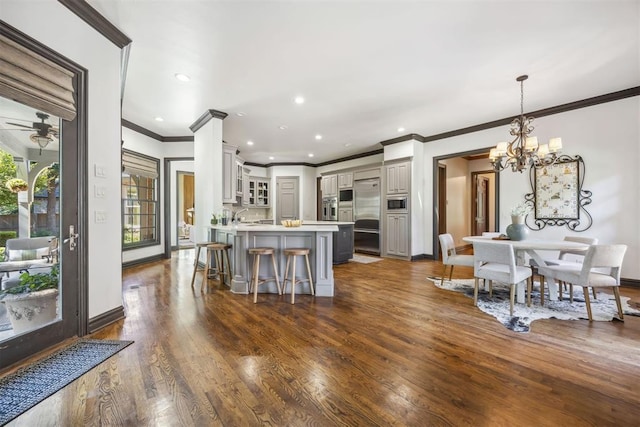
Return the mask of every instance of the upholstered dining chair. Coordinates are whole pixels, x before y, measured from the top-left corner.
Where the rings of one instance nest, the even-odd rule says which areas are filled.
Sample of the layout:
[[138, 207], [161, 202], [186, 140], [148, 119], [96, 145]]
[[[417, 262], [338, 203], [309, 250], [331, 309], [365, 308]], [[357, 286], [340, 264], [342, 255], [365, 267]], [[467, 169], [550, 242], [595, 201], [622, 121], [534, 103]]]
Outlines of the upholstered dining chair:
[[592, 245], [587, 251], [584, 260], [580, 269], [576, 269], [575, 266], [569, 265], [543, 266], [538, 267], [538, 271], [541, 276], [541, 292], [543, 292], [544, 280], [558, 280], [569, 284], [571, 294], [573, 294], [573, 285], [582, 286], [589, 320], [592, 321], [592, 313], [589, 294], [589, 288], [593, 288], [595, 297], [595, 288], [606, 287], [612, 288], [618, 309], [619, 319], [624, 320], [619, 291], [620, 281], [620, 271], [627, 245]]
[[[586, 251], [570, 250], [561, 250], [558, 255], [558, 258], [544, 258], [546, 265], [564, 265], [579, 270], [582, 265]], [[587, 244], [588, 245], [594, 245], [598, 243], [598, 239], [590, 237], [569, 236], [565, 236], [563, 240], [568, 241]], [[532, 258], [528, 261], [531, 268], [533, 279], [537, 273], [538, 264], [535, 259]], [[558, 286], [558, 296], [559, 300], [562, 300], [562, 286]], [[543, 306], [544, 302], [544, 292], [541, 292], [541, 303]], [[573, 294], [571, 292], [570, 297], [572, 303]], [[569, 254], [569, 258], [565, 257]], [[543, 290], [541, 283], [541, 291]]]
[[453, 269], [455, 265], [473, 267], [474, 263], [474, 256], [472, 255], [457, 254], [453, 238], [450, 233], [439, 234], [439, 239], [441, 248], [443, 267], [443, 271], [441, 279], [441, 285], [442, 287], [446, 275], [447, 267], [450, 266], [449, 280], [451, 280]]
[[510, 286], [510, 315], [513, 316], [513, 311], [515, 296], [515, 289], [517, 284], [526, 280], [527, 282], [527, 292], [528, 296], [527, 305], [531, 306], [531, 292], [532, 282], [531, 278], [532, 274], [530, 268], [523, 266], [517, 266], [513, 247], [511, 244], [490, 242], [473, 242], [474, 256], [474, 277], [475, 281], [474, 294], [474, 305], [477, 305], [479, 286], [479, 279], [489, 280], [489, 289], [492, 289], [492, 282], [496, 281]]

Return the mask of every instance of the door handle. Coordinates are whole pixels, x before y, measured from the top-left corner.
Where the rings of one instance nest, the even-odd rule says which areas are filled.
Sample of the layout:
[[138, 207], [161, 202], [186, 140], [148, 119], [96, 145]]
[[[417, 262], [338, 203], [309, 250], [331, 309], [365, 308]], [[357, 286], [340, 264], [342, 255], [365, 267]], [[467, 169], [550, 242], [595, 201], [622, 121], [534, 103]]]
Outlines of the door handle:
[[69, 243], [70, 251], [74, 251], [77, 245], [76, 241], [79, 237], [79, 233], [75, 233], [75, 229], [74, 225], [70, 225], [69, 228], [69, 237], [65, 238], [62, 243]]

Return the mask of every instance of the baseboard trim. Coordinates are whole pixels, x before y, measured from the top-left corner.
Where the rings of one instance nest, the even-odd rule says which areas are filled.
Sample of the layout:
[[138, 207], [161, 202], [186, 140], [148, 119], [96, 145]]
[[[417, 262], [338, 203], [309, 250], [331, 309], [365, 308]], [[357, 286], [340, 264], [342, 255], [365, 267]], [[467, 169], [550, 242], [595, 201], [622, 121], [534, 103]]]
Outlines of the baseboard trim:
[[411, 257], [411, 261], [424, 260], [424, 259], [429, 260], [434, 260], [434, 259], [433, 255], [421, 254], [417, 254], [419, 255], [412, 255]]
[[620, 284], [623, 286], [633, 287], [638, 288], [640, 288], [640, 280], [638, 279], [633, 279], [621, 278], [620, 280]]
[[165, 258], [163, 254], [158, 254], [152, 256], [138, 259], [122, 263], [122, 269], [124, 269], [136, 266], [143, 264], [159, 261]]
[[97, 316], [93, 318], [89, 319], [88, 330], [89, 333], [92, 333], [104, 327], [117, 321], [125, 318], [124, 306], [120, 306]]

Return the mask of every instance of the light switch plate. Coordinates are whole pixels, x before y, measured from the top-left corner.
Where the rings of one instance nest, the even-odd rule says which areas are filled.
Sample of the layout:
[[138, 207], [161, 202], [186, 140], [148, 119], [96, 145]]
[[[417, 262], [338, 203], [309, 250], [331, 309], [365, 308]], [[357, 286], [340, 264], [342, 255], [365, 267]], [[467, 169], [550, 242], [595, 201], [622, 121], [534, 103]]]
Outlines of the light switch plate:
[[94, 167], [94, 172], [96, 177], [105, 178], [106, 178], [106, 169], [104, 165], [95, 164]]
[[95, 198], [104, 198], [105, 196], [106, 191], [106, 187], [97, 185], [95, 185], [94, 188], [94, 194]]
[[104, 211], [95, 211], [95, 223], [106, 223], [107, 219], [107, 213]]

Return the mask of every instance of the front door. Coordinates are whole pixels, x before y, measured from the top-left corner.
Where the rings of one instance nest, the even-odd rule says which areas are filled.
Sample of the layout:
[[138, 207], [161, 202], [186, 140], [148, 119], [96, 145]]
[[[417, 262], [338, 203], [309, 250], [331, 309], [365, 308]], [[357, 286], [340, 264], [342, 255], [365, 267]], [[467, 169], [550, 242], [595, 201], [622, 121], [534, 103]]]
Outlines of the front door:
[[[0, 152], [3, 160], [0, 167], [2, 189], [0, 193], [0, 230], [5, 237], [27, 239], [16, 243], [42, 241], [33, 237], [44, 236], [49, 248], [29, 249], [19, 253], [5, 254], [0, 258], [0, 264], [6, 272], [2, 274], [2, 289], [18, 286], [25, 281], [18, 276], [25, 271], [32, 275], [39, 273], [46, 274], [59, 269], [57, 293], [54, 299], [53, 318], [44, 324], [30, 323], [34, 318], [32, 309], [8, 309], [7, 300], [0, 308], [0, 370], [73, 336], [86, 334], [87, 326], [86, 244], [83, 232], [86, 225], [86, 206], [78, 202], [86, 197], [86, 162], [85, 157], [86, 127], [86, 71], [61, 56], [23, 35], [0, 25], [3, 35], [70, 71], [73, 75], [74, 98], [77, 113], [72, 120], [62, 120], [41, 107], [23, 104], [0, 96]], [[19, 189], [14, 193], [5, 186], [5, 180], [11, 176], [26, 181], [27, 189]], [[29, 323], [15, 328], [8, 310]], [[16, 271], [12, 267], [19, 258], [28, 260], [29, 267]], [[5, 247], [4, 238], [0, 246]]]

